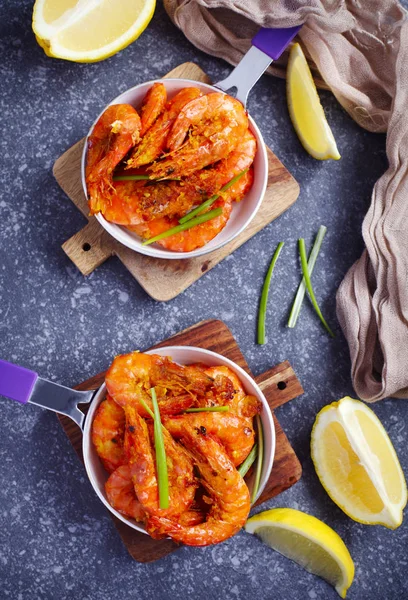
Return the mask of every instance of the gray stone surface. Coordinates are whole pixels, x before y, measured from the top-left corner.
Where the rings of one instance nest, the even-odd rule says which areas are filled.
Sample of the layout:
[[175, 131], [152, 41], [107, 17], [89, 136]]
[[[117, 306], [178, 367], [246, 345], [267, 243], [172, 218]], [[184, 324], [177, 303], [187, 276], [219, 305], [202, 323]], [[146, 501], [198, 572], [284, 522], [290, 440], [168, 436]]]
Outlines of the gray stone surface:
[[[163, 305], [149, 298], [116, 259], [111, 259], [88, 278], [83, 278], [60, 249], [61, 244], [84, 225], [84, 219], [55, 183], [50, 169], [58, 155], [83, 136], [102, 107], [120, 92], [140, 82], [158, 77], [181, 62], [195, 60], [216, 80], [227, 76], [229, 66], [196, 50], [169, 21], [160, 5], [148, 30], [134, 44], [109, 60], [88, 66], [47, 58], [36, 42], [30, 28], [32, 1], [7, 1], [0, 5], [1, 138], [0, 251], [0, 357], [37, 370], [43, 376], [70, 386], [106, 368], [115, 354], [148, 346], [200, 320], [214, 317], [223, 319], [233, 331], [255, 375], [284, 359], [290, 360], [304, 386], [306, 394], [279, 410], [278, 416], [304, 467], [302, 481], [265, 506], [290, 506], [314, 514], [336, 529], [347, 543], [356, 565], [356, 577], [348, 598], [390, 600], [407, 597], [407, 523], [395, 531], [361, 525], [347, 518], [325, 494], [312, 467], [309, 449], [310, 432], [317, 411], [330, 402], [352, 392], [348, 349], [335, 318], [335, 293], [341, 279], [362, 251], [361, 223], [368, 206], [373, 184], [385, 169], [384, 135], [373, 135], [358, 128], [328, 92], [320, 95], [343, 157], [340, 162], [318, 162], [308, 157], [300, 146], [288, 118], [284, 82], [264, 76], [251, 95], [249, 107], [268, 143], [301, 184], [300, 198], [292, 208], [175, 300]], [[98, 500], [55, 415], [32, 406], [24, 407], [3, 399], [0, 403], [0, 445], [1, 467], [0, 508], [0, 598], [22, 599], [192, 598], [237, 599], [278, 597], [288, 599], [337, 598], [336, 593], [327, 585], [243, 532], [220, 546], [201, 550], [184, 548], [153, 565], [139, 565], [130, 559], [104, 507]], [[322, 222], [329, 229], [313, 280], [325, 315], [338, 333], [333, 341], [326, 335], [307, 302], [295, 331], [285, 327], [288, 310], [299, 279], [296, 240], [303, 235], [309, 244]], [[408, 467], [407, 403], [389, 399], [373, 407], [392, 437], [403, 466]], [[268, 313], [268, 343], [262, 347], [255, 344], [255, 325], [260, 288], [271, 255], [279, 240], [287, 242], [274, 274]]]

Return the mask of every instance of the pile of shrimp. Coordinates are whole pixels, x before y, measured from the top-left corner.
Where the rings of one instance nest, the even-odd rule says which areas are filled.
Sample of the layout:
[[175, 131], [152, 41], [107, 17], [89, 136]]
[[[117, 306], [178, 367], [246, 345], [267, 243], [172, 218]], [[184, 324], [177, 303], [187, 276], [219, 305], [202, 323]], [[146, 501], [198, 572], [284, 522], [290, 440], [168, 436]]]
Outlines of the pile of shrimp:
[[[169, 536], [178, 542], [193, 546], [205, 546], [222, 542], [239, 531], [246, 521], [250, 508], [250, 494], [247, 486], [237, 469], [250, 453], [255, 441], [253, 417], [261, 412], [261, 403], [253, 396], [247, 395], [240, 381], [233, 371], [224, 366], [209, 367], [202, 364], [180, 366], [168, 357], [133, 352], [115, 358], [106, 375], [107, 398], [98, 406], [92, 425], [92, 440], [101, 461], [109, 475], [105, 485], [107, 498], [112, 507], [127, 517], [144, 524], [148, 533], [158, 539]], [[161, 417], [169, 483], [169, 508], [160, 508], [153, 428], [153, 422], [145, 406], [152, 408], [151, 387], [155, 388]], [[183, 412], [188, 408], [218, 406], [228, 406], [228, 412]]]
[[[179, 252], [187, 252], [203, 246], [211, 240], [227, 225], [232, 209], [232, 203], [242, 200], [253, 183], [253, 163], [257, 147], [255, 137], [250, 131], [246, 111], [239, 101], [221, 92], [203, 93], [197, 87], [184, 88], [169, 100], [163, 83], [155, 83], [148, 91], [139, 110], [128, 104], [110, 105], [96, 123], [88, 139], [86, 170], [86, 180], [91, 214], [102, 213], [106, 220], [128, 228], [144, 239], [148, 239], [178, 224], [180, 219], [192, 209], [213, 195], [238, 174], [247, 171], [234, 185], [221, 194], [211, 209], [221, 208], [222, 212], [218, 217], [157, 242], [168, 250]], [[114, 175], [130, 175], [148, 175], [152, 181], [114, 180]]]

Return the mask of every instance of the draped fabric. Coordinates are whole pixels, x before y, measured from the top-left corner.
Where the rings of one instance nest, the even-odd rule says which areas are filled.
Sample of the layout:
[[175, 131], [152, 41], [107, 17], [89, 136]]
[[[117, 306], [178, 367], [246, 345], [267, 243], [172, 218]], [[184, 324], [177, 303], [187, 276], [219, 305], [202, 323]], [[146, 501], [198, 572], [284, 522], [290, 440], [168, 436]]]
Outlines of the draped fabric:
[[[375, 185], [370, 208], [365, 218], [362, 231], [366, 247], [361, 258], [350, 268], [337, 293], [337, 314], [350, 348], [353, 384], [359, 397], [369, 402], [377, 401], [387, 396], [408, 397], [408, 23], [405, 10], [394, 0], [186, 0], [163, 0], [171, 19], [197, 48], [236, 65], [250, 46], [251, 39], [260, 27], [288, 27], [304, 23], [299, 35], [309, 61], [317, 68], [316, 78], [321, 77], [325, 86], [330, 88], [342, 106], [361, 127], [373, 132], [387, 132], [387, 153], [389, 168]], [[272, 73], [282, 76], [284, 72], [285, 54], [280, 62], [271, 64]]]

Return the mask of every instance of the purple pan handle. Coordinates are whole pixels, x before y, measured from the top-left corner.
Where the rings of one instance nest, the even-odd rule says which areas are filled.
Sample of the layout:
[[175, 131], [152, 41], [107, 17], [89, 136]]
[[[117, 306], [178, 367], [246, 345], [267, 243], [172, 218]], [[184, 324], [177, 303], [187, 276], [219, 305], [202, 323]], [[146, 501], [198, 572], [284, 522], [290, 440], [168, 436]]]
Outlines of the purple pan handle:
[[20, 403], [25, 404], [29, 401], [34, 385], [38, 378], [38, 375], [34, 372], [25, 368], [0, 359], [0, 394], [10, 399], [12, 399]]
[[256, 47], [274, 60], [278, 59], [286, 48], [296, 35], [300, 29], [301, 25], [289, 28], [261, 28], [252, 40], [252, 45]]

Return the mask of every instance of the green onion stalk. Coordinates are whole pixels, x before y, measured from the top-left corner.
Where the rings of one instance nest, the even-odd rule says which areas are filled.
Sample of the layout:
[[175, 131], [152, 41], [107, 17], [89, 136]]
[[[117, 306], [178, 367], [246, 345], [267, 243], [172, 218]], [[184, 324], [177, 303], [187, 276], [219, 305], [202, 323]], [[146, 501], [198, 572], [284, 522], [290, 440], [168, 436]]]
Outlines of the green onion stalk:
[[266, 313], [268, 298], [270, 284], [275, 265], [277, 260], [284, 245], [284, 242], [280, 242], [277, 247], [275, 251], [273, 256], [264, 281], [260, 302], [259, 312], [258, 319], [258, 344], [265, 344], [265, 331]]
[[263, 465], [264, 445], [264, 440], [262, 423], [261, 419], [258, 414], [256, 417], [258, 440], [258, 444], [257, 461], [255, 470], [254, 483], [251, 496], [251, 504], [255, 504], [254, 503], [258, 494]]
[[182, 224], [187, 222], [192, 219], [197, 215], [201, 213], [211, 206], [220, 196], [232, 186], [244, 175], [248, 172], [248, 169], [245, 169], [233, 178], [219, 190], [219, 192], [212, 196], [197, 207], [188, 213], [183, 217], [179, 219], [179, 223]]
[[[299, 316], [306, 291], [306, 284], [304, 276], [301, 282], [299, 285], [291, 310], [288, 322], [288, 327], [294, 328]], [[312, 275], [317, 258], [324, 238], [327, 230], [325, 226], [321, 225], [320, 227], [308, 259], [308, 268], [310, 276]]]
[[161, 233], [149, 239], [145, 240], [142, 244], [144, 246], [149, 245], [158, 241], [166, 238], [181, 232], [192, 228], [200, 224], [204, 223], [221, 215], [222, 213], [222, 208], [217, 208], [193, 219], [185, 223], [180, 224]]
[[323, 325], [331, 337], [334, 337], [334, 334], [324, 318], [316, 299], [310, 278], [310, 274], [308, 268], [306, 251], [305, 242], [303, 238], [299, 238], [299, 250], [303, 274], [305, 281], [306, 287], [310, 297], [313, 306]]
[[158, 485], [159, 497], [159, 509], [167, 509], [169, 506], [169, 485], [167, 465], [166, 455], [160, 413], [155, 389], [154, 386], [151, 390], [154, 418], [154, 438], [156, 454], [156, 464]]
[[258, 447], [259, 446], [255, 443], [249, 454], [243, 463], [239, 466], [238, 471], [243, 478], [244, 478], [247, 473], [252, 465], [255, 461], [257, 457]]

